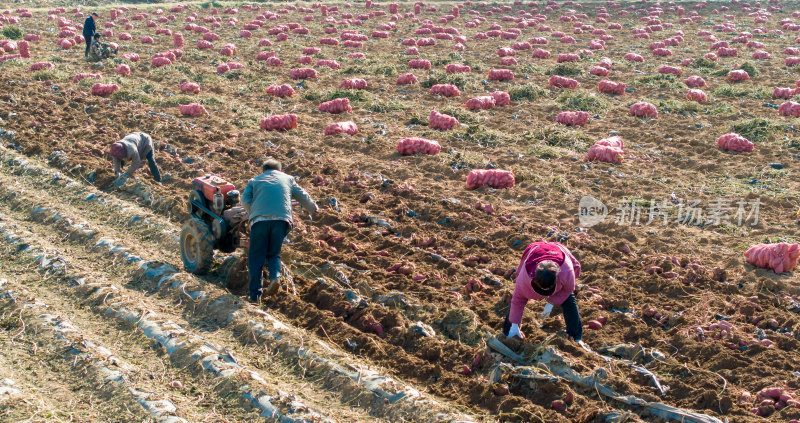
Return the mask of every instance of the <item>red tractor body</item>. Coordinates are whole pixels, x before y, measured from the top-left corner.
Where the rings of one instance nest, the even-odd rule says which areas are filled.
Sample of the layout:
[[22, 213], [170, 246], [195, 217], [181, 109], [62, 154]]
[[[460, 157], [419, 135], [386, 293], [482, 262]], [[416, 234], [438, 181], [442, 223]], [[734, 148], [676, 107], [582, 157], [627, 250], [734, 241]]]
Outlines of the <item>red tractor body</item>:
[[228, 192], [235, 190], [235, 186], [216, 175], [206, 175], [206, 176], [195, 178], [193, 181], [193, 188], [203, 193], [206, 200], [213, 201], [214, 194], [219, 190], [224, 199], [226, 197]]

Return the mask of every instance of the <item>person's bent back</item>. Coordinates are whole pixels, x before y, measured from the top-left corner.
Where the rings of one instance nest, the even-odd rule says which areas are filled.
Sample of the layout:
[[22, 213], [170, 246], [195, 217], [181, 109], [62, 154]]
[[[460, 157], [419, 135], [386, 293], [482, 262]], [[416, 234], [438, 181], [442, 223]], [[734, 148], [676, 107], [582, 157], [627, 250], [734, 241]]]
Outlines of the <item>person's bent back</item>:
[[291, 200], [295, 198], [307, 211], [317, 211], [317, 206], [305, 190], [296, 183], [293, 177], [279, 170], [270, 169], [249, 181], [242, 197], [242, 204], [249, 212], [250, 225], [261, 220], [285, 220], [288, 224], [293, 224], [292, 205]]

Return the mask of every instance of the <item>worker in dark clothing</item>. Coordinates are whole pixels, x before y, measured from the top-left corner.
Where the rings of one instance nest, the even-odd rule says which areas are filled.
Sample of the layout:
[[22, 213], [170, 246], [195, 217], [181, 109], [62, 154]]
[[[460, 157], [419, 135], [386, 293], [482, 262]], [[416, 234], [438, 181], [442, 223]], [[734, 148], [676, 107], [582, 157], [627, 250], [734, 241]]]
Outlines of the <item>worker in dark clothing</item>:
[[85, 57], [89, 57], [88, 56], [93, 38], [96, 31], [96, 26], [94, 18], [100, 16], [94, 11], [85, 21], [83, 27], [83, 31], [82, 33], [86, 44]]

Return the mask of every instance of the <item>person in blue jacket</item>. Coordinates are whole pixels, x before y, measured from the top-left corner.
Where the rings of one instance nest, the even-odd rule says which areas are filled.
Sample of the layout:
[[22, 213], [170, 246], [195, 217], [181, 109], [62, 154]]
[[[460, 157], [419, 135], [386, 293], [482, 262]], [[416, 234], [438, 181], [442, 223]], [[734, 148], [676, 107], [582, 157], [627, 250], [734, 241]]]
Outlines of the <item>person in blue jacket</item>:
[[262, 165], [263, 173], [249, 181], [242, 196], [242, 204], [249, 213], [250, 237], [248, 260], [250, 303], [260, 304], [262, 293], [262, 272], [265, 262], [268, 268], [270, 283], [265, 293], [269, 296], [275, 295], [280, 287], [279, 281], [281, 266], [280, 254], [283, 241], [293, 225], [292, 199], [296, 199], [307, 211], [316, 212], [319, 208], [306, 191], [298, 185], [293, 177], [281, 171], [282, 167], [281, 162], [269, 157]]
[[94, 18], [100, 16], [94, 11], [85, 21], [83, 27], [83, 31], [82, 33], [86, 44], [85, 57], [88, 57], [92, 41], [96, 32], [96, 26]]

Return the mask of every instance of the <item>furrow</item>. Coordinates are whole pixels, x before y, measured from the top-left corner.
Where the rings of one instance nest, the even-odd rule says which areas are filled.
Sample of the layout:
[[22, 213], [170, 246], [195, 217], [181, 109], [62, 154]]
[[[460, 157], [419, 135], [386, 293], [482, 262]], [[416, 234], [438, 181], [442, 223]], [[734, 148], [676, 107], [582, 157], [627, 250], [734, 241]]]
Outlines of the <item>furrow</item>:
[[79, 305], [88, 307], [96, 313], [124, 327], [132, 327], [147, 338], [157, 343], [169, 357], [170, 364], [189, 371], [196, 377], [206, 374], [214, 379], [215, 390], [218, 395], [226, 396], [234, 393], [242, 398], [247, 406], [257, 408], [262, 416], [271, 421], [290, 422], [303, 422], [334, 421], [319, 412], [312, 410], [294, 395], [276, 390], [254, 371], [239, 364], [233, 353], [210, 342], [201, 336], [190, 333], [168, 318], [160, 316], [126, 297], [117, 286], [72, 271], [72, 263], [57, 253], [48, 253], [35, 245], [39, 244], [32, 233], [21, 238], [9, 222], [0, 222], [0, 232], [5, 243], [12, 247], [29, 262], [38, 266], [40, 272], [63, 287], [68, 286], [68, 292]]
[[[220, 289], [193, 276], [179, 272], [169, 265], [162, 262], [152, 262], [130, 252], [128, 248], [109, 238], [100, 238], [93, 241], [94, 249], [110, 253], [111, 263], [117, 258], [132, 265], [136, 264], [142, 268], [138, 275], [140, 281], [148, 280], [153, 291], [162, 291], [191, 306], [193, 314], [203, 314], [247, 338], [247, 342], [254, 340], [279, 353], [292, 364], [326, 373], [320, 383], [330, 391], [339, 393], [343, 398], [343, 402], [360, 406], [375, 416], [389, 418], [407, 418], [412, 414], [417, 420], [432, 421], [448, 421], [465, 419], [449, 407], [423, 395], [417, 390], [369, 368], [366, 363], [350, 364], [352, 360], [345, 354], [320, 341], [316, 341], [318, 351], [313, 353], [304, 346], [304, 336], [263, 311], [244, 306], [237, 297], [224, 293], [215, 298], [209, 292], [218, 296]], [[6, 196], [6, 202], [17, 208], [25, 208], [29, 214], [29, 218], [43, 225], [51, 225], [70, 240], [87, 242], [95, 238], [98, 232], [85, 223], [76, 224], [51, 208], [41, 208], [21, 199], [16, 195]]]
[[134, 416], [149, 417], [160, 423], [174, 423], [187, 422], [173, 403], [155, 393], [137, 386], [132, 382], [134, 366], [122, 360], [108, 348], [95, 341], [84, 331], [62, 315], [52, 314], [48, 305], [38, 300], [25, 301], [15, 291], [5, 290], [0, 293], [3, 302], [0, 306], [0, 312], [14, 316], [24, 323], [23, 331], [41, 343], [45, 337], [44, 345], [50, 345], [53, 350], [62, 352], [59, 358], [71, 362], [74, 374], [86, 373], [97, 382], [97, 389], [105, 395], [117, 397], [121, 405], [140, 404], [142, 412], [134, 412]]

